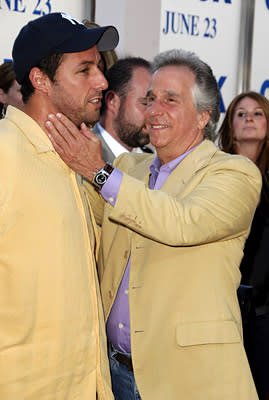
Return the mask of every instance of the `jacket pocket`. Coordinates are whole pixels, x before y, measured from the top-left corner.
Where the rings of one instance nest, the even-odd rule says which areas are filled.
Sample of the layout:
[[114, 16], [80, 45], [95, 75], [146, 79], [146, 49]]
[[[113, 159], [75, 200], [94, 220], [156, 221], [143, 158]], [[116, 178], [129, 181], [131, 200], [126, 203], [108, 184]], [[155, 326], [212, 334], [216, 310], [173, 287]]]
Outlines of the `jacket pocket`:
[[238, 343], [242, 341], [240, 334], [236, 325], [234, 321], [228, 320], [223, 321], [210, 321], [192, 322], [180, 323], [177, 327], [176, 333], [177, 339], [177, 344], [184, 347], [186, 346], [201, 345], [206, 344], [229, 343]]

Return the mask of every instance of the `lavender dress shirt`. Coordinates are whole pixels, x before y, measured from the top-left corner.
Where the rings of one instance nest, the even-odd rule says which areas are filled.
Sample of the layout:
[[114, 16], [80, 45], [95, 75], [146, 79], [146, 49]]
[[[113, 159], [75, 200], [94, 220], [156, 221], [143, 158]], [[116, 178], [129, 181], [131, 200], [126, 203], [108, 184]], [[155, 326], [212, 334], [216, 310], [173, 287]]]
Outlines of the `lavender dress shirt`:
[[[128, 301], [129, 277], [131, 258], [130, 256], [120, 285], [106, 325], [107, 335], [108, 339], [113, 345], [117, 349], [122, 352], [131, 354], [130, 329], [129, 300]], [[150, 170], [151, 174], [149, 180], [149, 188], [155, 190], [161, 189], [161, 188], [171, 173], [177, 166], [197, 145], [180, 156], [166, 164], [161, 165], [159, 158], [157, 156], [150, 166]], [[122, 172], [115, 168], [107, 181], [101, 191], [103, 198], [112, 205], [114, 206], [116, 201], [122, 178]]]

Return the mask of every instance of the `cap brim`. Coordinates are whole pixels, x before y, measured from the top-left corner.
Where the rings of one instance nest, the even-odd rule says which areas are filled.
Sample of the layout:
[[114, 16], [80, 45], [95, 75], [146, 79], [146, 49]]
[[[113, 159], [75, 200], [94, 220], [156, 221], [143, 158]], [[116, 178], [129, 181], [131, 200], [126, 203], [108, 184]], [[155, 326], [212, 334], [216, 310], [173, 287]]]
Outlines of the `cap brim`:
[[96, 45], [97, 45], [99, 51], [106, 51], [113, 50], [117, 45], [119, 41], [119, 36], [118, 32], [116, 28], [112, 26], [107, 26], [103, 27], [93, 28], [90, 29], [86, 28], [78, 32], [70, 38], [65, 42], [54, 48], [55, 52], [69, 53], [74, 52], [78, 52], [86, 50]]
[[98, 46], [99, 51], [107, 51], [115, 49], [115, 48], [118, 44], [119, 40], [119, 36], [118, 32], [116, 28], [112, 26], [107, 26], [109, 27], [103, 27], [104, 31], [101, 36], [97, 43], [97, 48]]

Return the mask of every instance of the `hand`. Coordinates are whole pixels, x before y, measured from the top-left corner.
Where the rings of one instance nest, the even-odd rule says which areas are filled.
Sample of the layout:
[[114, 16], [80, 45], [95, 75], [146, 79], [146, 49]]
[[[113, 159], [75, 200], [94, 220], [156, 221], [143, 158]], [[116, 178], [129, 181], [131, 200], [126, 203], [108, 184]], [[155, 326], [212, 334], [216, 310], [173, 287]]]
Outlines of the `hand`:
[[79, 130], [65, 115], [58, 113], [56, 114], [49, 114], [48, 119], [45, 123], [45, 126], [48, 132], [48, 136], [52, 143], [55, 150], [67, 165], [76, 172], [84, 176], [91, 181], [92, 181], [95, 172], [105, 165], [105, 162], [102, 157], [102, 148], [101, 143], [97, 137], [87, 127], [83, 122]]

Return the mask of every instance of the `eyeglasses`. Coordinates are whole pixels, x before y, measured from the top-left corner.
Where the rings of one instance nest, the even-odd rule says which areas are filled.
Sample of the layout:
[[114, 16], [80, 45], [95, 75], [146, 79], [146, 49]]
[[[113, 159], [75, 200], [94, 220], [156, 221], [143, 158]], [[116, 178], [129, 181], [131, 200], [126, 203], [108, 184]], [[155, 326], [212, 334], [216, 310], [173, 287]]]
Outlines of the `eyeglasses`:
[[236, 117], [240, 119], [252, 118], [253, 119], [260, 119], [265, 117], [264, 112], [259, 110], [260, 111], [247, 112], [249, 111], [239, 111], [236, 113]]

